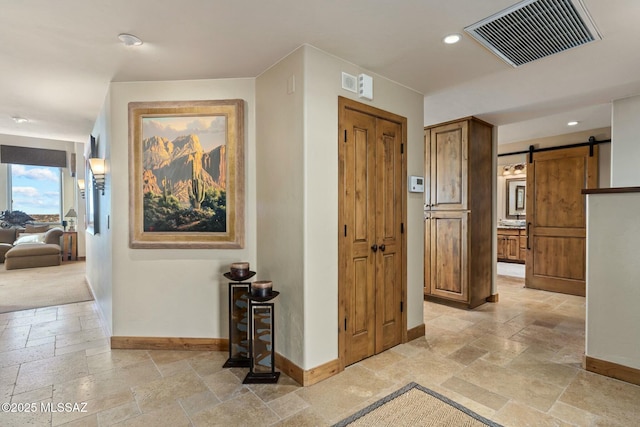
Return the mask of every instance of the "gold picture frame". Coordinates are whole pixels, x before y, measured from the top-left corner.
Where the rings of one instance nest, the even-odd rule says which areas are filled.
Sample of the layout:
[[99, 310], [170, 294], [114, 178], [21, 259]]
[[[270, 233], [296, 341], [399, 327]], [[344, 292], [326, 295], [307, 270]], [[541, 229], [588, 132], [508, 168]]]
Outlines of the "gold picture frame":
[[130, 218], [129, 247], [134, 248], [202, 248], [235, 249], [244, 247], [244, 100], [134, 102], [129, 103], [129, 176]]

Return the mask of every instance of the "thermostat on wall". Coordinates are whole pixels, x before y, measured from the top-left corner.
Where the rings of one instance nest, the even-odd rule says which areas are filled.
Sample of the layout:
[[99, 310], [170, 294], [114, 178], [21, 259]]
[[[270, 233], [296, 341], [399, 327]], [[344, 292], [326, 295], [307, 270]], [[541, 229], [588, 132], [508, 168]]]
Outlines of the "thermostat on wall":
[[424, 192], [424, 177], [418, 176], [410, 176], [409, 183], [409, 192], [422, 193]]

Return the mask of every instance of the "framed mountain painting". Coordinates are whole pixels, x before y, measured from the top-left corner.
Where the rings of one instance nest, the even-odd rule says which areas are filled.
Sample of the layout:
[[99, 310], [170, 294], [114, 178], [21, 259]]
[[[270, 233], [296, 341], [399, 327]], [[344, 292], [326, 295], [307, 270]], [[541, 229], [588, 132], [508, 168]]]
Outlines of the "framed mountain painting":
[[129, 104], [130, 248], [242, 248], [244, 244], [244, 100], [219, 100], [215, 101], [147, 102], [133, 102]]

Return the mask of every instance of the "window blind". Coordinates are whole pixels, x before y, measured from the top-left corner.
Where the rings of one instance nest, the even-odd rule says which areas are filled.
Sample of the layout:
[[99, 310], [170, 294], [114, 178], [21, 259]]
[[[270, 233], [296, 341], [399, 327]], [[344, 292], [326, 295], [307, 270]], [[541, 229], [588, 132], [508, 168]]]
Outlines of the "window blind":
[[59, 167], [63, 168], [67, 166], [67, 156], [66, 151], [58, 150], [35, 148], [15, 146], [5, 145], [0, 145], [0, 163], [18, 164], [40, 166]]

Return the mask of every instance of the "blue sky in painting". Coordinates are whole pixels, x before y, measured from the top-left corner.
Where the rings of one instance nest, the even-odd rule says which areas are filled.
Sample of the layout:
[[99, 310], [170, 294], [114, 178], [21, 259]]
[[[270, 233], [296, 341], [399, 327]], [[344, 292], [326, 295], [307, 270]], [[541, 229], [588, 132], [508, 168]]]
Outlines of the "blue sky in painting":
[[60, 169], [56, 167], [28, 166], [27, 165], [11, 165], [12, 185], [12, 210], [20, 210], [28, 214], [60, 214], [60, 193], [61, 189], [60, 178]]

